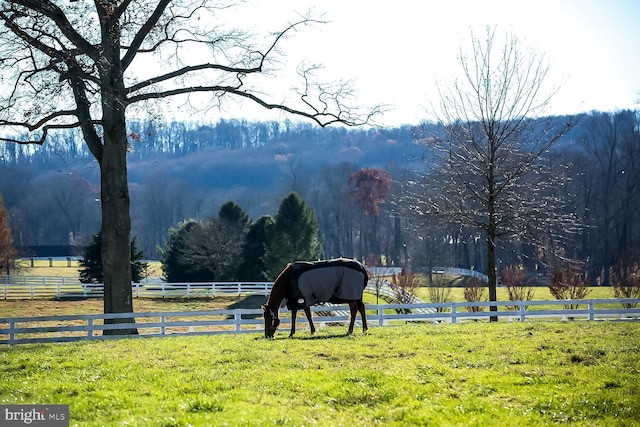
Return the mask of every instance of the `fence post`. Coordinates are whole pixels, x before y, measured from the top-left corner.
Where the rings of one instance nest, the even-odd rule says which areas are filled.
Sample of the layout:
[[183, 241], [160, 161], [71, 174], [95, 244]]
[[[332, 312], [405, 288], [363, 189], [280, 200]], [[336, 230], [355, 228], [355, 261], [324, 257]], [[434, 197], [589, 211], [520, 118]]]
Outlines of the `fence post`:
[[238, 297], [242, 296], [241, 295], [241, 291], [242, 289], [241, 287], [241, 283], [239, 282], [237, 283]]
[[164, 335], [166, 334], [166, 317], [165, 315], [161, 315], [160, 320], [161, 318], [161, 334]]
[[451, 313], [451, 322], [455, 324], [457, 321], [457, 315], [456, 317], [457, 311], [457, 306], [455, 302], [453, 304], [452, 302]]
[[237, 332], [241, 331], [241, 324], [240, 322], [241, 318], [241, 314], [237, 312], [235, 312], [234, 315], [235, 331], [237, 331]]
[[14, 344], [15, 336], [15, 321], [11, 321], [9, 324], [9, 344]]
[[187, 296], [186, 294], [187, 299], [190, 299], [191, 289], [191, 283], [187, 283]]
[[88, 320], [88, 332], [87, 336], [89, 337], [92, 337], [93, 335], [93, 320], [94, 319], [90, 318]]
[[589, 320], [592, 321], [595, 319], [594, 303], [593, 300], [589, 300], [588, 304], [589, 312]]
[[526, 318], [525, 309], [525, 304], [522, 302], [520, 302], [519, 310], [520, 312], [520, 321], [523, 322], [524, 322]]
[[379, 326], [384, 326], [384, 319], [383, 317], [384, 311], [382, 308], [378, 308], [377, 311], [377, 312], [379, 319]]

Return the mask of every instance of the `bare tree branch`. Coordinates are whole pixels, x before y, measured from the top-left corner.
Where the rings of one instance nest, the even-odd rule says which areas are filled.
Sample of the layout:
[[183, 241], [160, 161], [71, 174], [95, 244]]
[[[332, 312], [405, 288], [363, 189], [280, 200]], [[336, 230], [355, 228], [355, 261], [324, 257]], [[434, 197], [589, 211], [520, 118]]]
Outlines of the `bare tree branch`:
[[[136, 34], [131, 45], [127, 50], [127, 52], [122, 59], [122, 66], [125, 71], [127, 69], [133, 60], [144, 40], [163, 15], [167, 6], [171, 3], [171, 0], [160, 0], [158, 3], [153, 13], [151, 14], [146, 22]], [[127, 2], [126, 2], [119, 6], [118, 13], [113, 15], [112, 18], [117, 20], [122, 13], [126, 10]]]

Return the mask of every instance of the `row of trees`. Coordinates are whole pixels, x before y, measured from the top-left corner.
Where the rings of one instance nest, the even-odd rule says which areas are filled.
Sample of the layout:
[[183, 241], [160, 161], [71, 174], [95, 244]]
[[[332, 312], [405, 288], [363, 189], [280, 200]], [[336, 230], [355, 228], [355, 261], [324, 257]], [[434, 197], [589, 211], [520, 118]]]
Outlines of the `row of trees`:
[[[418, 178], [407, 169], [391, 164], [388, 171], [381, 169], [360, 169], [353, 163], [340, 163], [312, 172], [293, 162], [290, 168], [283, 168], [278, 190], [255, 193], [247, 188], [206, 194], [194, 190], [186, 183], [173, 181], [160, 170], [143, 184], [133, 186], [132, 216], [138, 243], [148, 256], [156, 259], [156, 248], [164, 245], [169, 227], [189, 217], [202, 218], [215, 212], [210, 206], [226, 196], [248, 209], [252, 217], [275, 213], [278, 207], [269, 201], [296, 190], [308, 203], [317, 218], [322, 246], [322, 257], [345, 256], [366, 259], [371, 254], [389, 264], [399, 265], [409, 262], [422, 269], [444, 264], [487, 271], [486, 257], [487, 251], [482, 232], [478, 228], [445, 220], [451, 216], [420, 209], [420, 201], [448, 182], [435, 172], [433, 157], [426, 157], [425, 168], [431, 167], [434, 173]], [[568, 222], [545, 230], [538, 227], [537, 237], [533, 238], [534, 225], [548, 227], [551, 223], [538, 220], [517, 228], [522, 235], [496, 239], [496, 261], [499, 270], [506, 265], [521, 265], [537, 271], [564, 259], [582, 260], [594, 284], [610, 284], [609, 272], [619, 259], [637, 255], [640, 239], [638, 227], [640, 167], [639, 118], [636, 111], [622, 111], [617, 113], [594, 113], [578, 117], [571, 139], [550, 150], [545, 157], [547, 164], [536, 172], [553, 178], [544, 191], [548, 199], [537, 204]], [[99, 190], [78, 174], [57, 174], [33, 180], [25, 168], [3, 168], [2, 194], [9, 203], [7, 219], [13, 232], [14, 247], [19, 249], [32, 244], [87, 244], [91, 235], [99, 228]], [[367, 201], [375, 192], [369, 186], [377, 182], [386, 192], [386, 203], [377, 203], [377, 217]], [[519, 198], [533, 201], [533, 186], [521, 185], [516, 193]], [[428, 146], [434, 130], [425, 125], [420, 141]], [[442, 192], [452, 201], [462, 196]], [[452, 186], [457, 192], [465, 186]], [[371, 180], [362, 182], [367, 175]]]
[[291, 193], [282, 199], [276, 217], [263, 216], [253, 223], [248, 216], [235, 202], [226, 202], [220, 209], [218, 216], [205, 221], [191, 220], [183, 221], [169, 231], [169, 238], [162, 252], [161, 261], [165, 279], [170, 282], [201, 282], [238, 280], [255, 281], [274, 280], [287, 263], [297, 260], [315, 260], [320, 257], [321, 243], [318, 239], [318, 224], [312, 211], [296, 193]]

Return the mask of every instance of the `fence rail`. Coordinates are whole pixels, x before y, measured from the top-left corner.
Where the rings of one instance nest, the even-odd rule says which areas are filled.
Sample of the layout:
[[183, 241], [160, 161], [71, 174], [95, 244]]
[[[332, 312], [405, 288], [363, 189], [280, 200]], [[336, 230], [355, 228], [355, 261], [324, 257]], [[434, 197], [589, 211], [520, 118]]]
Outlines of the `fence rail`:
[[[236, 309], [186, 312], [160, 312], [4, 318], [0, 318], [0, 344], [14, 344], [87, 340], [98, 340], [123, 337], [100, 334], [107, 330], [137, 328], [139, 334], [131, 337], [146, 337], [176, 335], [185, 335], [254, 333], [262, 332], [262, 309]], [[368, 323], [373, 326], [386, 326], [403, 324], [407, 322], [457, 323], [471, 320], [475, 321], [486, 320], [492, 315], [509, 321], [546, 320], [640, 320], [640, 299], [591, 299], [587, 300], [565, 300], [502, 302], [396, 304], [372, 305], [367, 306]], [[321, 326], [326, 323], [343, 323], [348, 321], [347, 306], [317, 306], [311, 308], [315, 313], [315, 322]], [[281, 320], [282, 327], [291, 323], [288, 312], [283, 310]], [[491, 306], [497, 307], [499, 311], [485, 311]], [[564, 306], [570, 305], [586, 308], [569, 309]], [[300, 319], [301, 325], [307, 321]]]

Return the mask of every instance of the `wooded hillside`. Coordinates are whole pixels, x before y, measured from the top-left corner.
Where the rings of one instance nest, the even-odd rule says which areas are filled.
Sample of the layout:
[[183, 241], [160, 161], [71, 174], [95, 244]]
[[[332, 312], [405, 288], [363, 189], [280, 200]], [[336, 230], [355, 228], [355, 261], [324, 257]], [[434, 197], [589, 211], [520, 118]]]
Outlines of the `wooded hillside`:
[[[482, 270], [480, 236], [476, 231], [450, 225], [445, 227], [434, 219], [415, 217], [402, 198], [407, 182], [421, 180], [431, 164], [429, 148], [416, 143], [417, 135], [439, 135], [443, 129], [431, 123], [390, 129], [329, 127], [324, 129], [307, 124], [222, 120], [216, 123], [131, 122], [129, 167], [132, 201], [133, 232], [148, 258], [157, 258], [156, 247], [165, 243], [169, 228], [188, 218], [205, 219], [216, 215], [221, 205], [230, 199], [242, 207], [254, 221], [263, 215], [274, 215], [283, 195], [295, 190], [312, 208], [319, 222], [324, 257], [345, 255], [366, 258], [371, 227], [376, 227], [376, 235], [383, 260], [424, 265], [443, 264]], [[601, 271], [623, 254], [637, 252], [640, 245], [640, 163], [639, 120], [637, 112], [625, 111], [613, 114], [596, 112], [578, 117], [577, 125], [563, 137], [548, 160], [558, 172], [558, 189], [565, 203], [583, 227], [563, 241], [565, 257], [589, 262], [592, 271]], [[58, 132], [41, 147], [12, 144], [0, 144], [0, 192], [9, 215], [15, 245], [21, 249], [31, 246], [85, 244], [100, 227], [98, 169], [76, 133]], [[349, 188], [349, 176], [364, 168], [382, 169], [390, 174], [393, 184], [374, 222], [354, 201]], [[499, 246], [500, 263], [505, 266], [514, 263], [535, 267], [539, 264], [538, 249], [522, 241]]]

